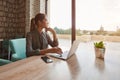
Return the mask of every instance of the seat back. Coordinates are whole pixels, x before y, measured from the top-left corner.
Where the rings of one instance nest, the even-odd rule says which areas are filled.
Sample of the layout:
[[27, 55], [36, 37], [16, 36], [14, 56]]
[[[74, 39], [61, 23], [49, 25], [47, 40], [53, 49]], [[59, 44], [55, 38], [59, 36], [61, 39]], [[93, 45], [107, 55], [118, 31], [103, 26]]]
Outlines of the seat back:
[[11, 61], [4, 59], [0, 59], [0, 66], [10, 63], [11, 63]]
[[17, 58], [22, 59], [26, 58], [26, 38], [21, 38], [19, 39], [14, 39], [10, 40], [10, 47], [12, 54], [13, 55], [17, 55], [13, 57]]

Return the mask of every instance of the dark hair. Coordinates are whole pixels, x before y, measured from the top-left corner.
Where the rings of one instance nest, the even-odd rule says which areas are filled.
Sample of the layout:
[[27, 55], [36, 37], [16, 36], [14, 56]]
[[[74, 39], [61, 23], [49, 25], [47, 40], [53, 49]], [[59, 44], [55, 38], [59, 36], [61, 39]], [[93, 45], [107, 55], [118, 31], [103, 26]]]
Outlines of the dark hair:
[[46, 15], [42, 13], [38, 13], [35, 17], [35, 22], [36, 26], [39, 20], [42, 21], [45, 17]]
[[35, 23], [35, 19], [33, 17], [31, 20], [30, 31], [31, 31], [35, 30], [36, 26]]

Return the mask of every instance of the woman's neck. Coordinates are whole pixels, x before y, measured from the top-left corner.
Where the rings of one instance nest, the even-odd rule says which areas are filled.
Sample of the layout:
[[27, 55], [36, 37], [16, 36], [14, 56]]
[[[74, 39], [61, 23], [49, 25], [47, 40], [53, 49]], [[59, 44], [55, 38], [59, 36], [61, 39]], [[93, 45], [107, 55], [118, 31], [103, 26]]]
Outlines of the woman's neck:
[[39, 26], [38, 29], [39, 33], [41, 33], [43, 28]]

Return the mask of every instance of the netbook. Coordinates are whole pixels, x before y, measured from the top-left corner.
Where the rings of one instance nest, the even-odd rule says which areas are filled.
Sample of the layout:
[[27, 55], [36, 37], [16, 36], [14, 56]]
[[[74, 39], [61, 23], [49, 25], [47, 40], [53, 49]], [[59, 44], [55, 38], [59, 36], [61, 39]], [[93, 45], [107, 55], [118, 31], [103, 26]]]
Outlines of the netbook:
[[79, 41], [77, 40], [75, 40], [72, 45], [69, 51], [67, 50], [68, 51], [63, 51], [63, 53], [61, 54], [49, 54], [50, 56], [61, 59], [66, 60], [72, 56], [76, 51], [78, 47], [79, 43]]

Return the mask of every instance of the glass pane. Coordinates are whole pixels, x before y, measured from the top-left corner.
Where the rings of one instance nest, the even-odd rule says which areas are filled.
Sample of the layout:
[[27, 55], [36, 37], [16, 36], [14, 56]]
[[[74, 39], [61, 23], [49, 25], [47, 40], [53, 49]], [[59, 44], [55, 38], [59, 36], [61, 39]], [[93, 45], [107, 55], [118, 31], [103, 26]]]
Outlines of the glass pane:
[[119, 42], [120, 40], [120, 15], [119, 17], [120, 11], [120, 1], [118, 0], [113, 1], [115, 0], [108, 1], [110, 0], [76, 0], [76, 19], [77, 33], [78, 37], [77, 39], [81, 38], [82, 41], [101, 41], [99, 40], [106, 41], [110, 41], [117, 42], [115, 41]]
[[[94, 49], [94, 44], [92, 43], [102, 41], [105, 43], [106, 51], [110, 51], [116, 53], [114, 52], [118, 53], [119, 52], [116, 52], [120, 50], [120, 0], [76, 0], [76, 24], [77, 30], [76, 32], [77, 36], [77, 40], [80, 40], [81, 42], [82, 43], [82, 41], [84, 46], [83, 47], [81, 43], [80, 49], [81, 48], [82, 51], [82, 47], [85, 49], [92, 51], [93, 47]], [[84, 43], [85, 42], [87, 43]]]
[[59, 39], [59, 44], [60, 46], [69, 47], [71, 44], [71, 1], [69, 0], [50, 0], [50, 11], [49, 16], [50, 14], [49, 21], [50, 19], [49, 23], [50, 21], [50, 27], [54, 28], [54, 29], [56, 32]]

